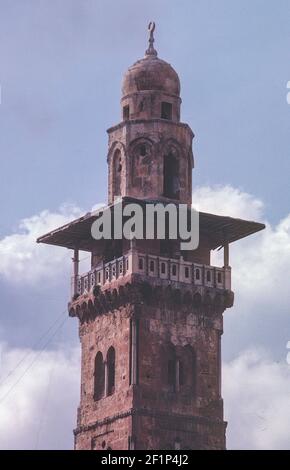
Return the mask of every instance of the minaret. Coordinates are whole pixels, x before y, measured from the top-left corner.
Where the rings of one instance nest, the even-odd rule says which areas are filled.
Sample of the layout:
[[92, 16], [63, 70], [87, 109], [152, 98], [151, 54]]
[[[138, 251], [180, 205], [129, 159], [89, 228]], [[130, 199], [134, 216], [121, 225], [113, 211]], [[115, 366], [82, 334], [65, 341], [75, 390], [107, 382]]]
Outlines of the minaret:
[[[233, 305], [233, 293], [231, 289], [231, 269], [229, 265], [229, 244], [264, 228], [262, 224], [200, 212], [200, 246], [194, 251], [181, 251], [180, 239], [150, 240], [94, 240], [91, 234], [91, 227], [98, 215], [88, 212], [84, 217], [39, 238], [38, 242], [62, 246], [74, 250], [74, 273], [72, 281], [72, 295], [69, 305], [69, 315], [78, 318], [82, 356], [81, 371], [81, 395], [75, 432], [75, 449], [147, 449], [224, 449], [226, 425], [223, 415], [223, 402], [221, 394], [221, 341], [224, 311]], [[143, 58], [130, 67], [124, 76], [121, 103], [122, 121], [109, 129], [108, 169], [109, 173], [108, 191], [109, 207], [119, 200], [124, 208], [131, 200], [144, 205], [154, 202], [191, 205], [193, 156], [192, 151], [193, 132], [187, 124], [180, 122], [180, 83], [177, 73], [168, 63], [158, 58], [154, 45], [154, 23], [149, 24], [149, 46]], [[78, 274], [79, 249], [91, 253], [92, 264], [90, 272]], [[211, 250], [224, 247], [224, 266], [216, 267], [211, 265]]]

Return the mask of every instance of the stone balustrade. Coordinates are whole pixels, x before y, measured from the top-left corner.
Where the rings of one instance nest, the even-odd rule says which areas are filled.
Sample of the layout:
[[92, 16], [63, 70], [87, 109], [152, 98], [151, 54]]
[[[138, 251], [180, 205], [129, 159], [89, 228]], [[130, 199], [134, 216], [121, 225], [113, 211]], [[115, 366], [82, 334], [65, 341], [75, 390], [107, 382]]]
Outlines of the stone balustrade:
[[175, 282], [179, 282], [196, 286], [202, 286], [225, 290], [231, 290], [231, 267], [218, 267], [210, 266], [184, 261], [182, 257], [179, 259], [174, 259], [137, 252], [136, 250], [131, 250], [123, 256], [106, 263], [102, 263], [87, 273], [72, 279], [72, 295], [78, 294], [80, 295], [91, 290], [94, 286], [98, 285], [103, 286], [120, 278], [132, 274], [138, 274], [145, 278], [158, 278], [164, 280]]

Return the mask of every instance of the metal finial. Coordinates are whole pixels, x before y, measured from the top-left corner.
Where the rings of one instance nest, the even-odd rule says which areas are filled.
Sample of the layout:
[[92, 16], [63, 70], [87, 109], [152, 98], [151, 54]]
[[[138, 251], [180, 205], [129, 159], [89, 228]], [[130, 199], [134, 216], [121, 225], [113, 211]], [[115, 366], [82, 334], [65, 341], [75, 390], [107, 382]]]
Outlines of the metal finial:
[[151, 21], [148, 26], [149, 36], [149, 46], [147, 50], [146, 51], [146, 56], [157, 56], [157, 52], [154, 47], [153, 45], [154, 41], [154, 33], [153, 35], [155, 28], [155, 22]]

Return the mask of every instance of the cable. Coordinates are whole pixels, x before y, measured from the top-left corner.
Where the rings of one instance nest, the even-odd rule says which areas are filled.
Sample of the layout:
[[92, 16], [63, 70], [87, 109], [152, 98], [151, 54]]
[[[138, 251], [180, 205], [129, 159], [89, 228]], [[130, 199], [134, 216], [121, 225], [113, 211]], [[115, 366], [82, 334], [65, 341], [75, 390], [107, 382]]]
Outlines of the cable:
[[0, 400], [0, 403], [2, 403], [13, 390], [18, 384], [26, 374], [40, 356], [46, 347], [49, 343], [55, 336], [57, 333], [67, 320], [67, 316], [47, 341], [29, 365], [24, 371], [19, 378], [8, 390]]
[[[36, 432], [35, 449], [36, 451], [39, 447], [39, 445], [41, 436], [45, 422], [45, 417], [49, 401], [49, 397], [51, 388], [52, 381], [52, 377], [55, 371], [56, 363], [55, 361], [51, 361], [51, 364], [45, 394], [41, 411], [40, 413], [39, 424]], [[57, 341], [59, 342], [62, 336], [63, 330], [59, 329], [57, 337]]]
[[37, 450], [39, 445], [41, 432], [43, 428], [44, 420], [45, 416], [45, 412], [47, 408], [51, 383], [52, 375], [54, 371], [55, 363], [52, 363], [51, 366], [50, 370], [46, 389], [45, 396], [40, 414], [40, 416], [38, 428], [36, 432], [36, 437], [35, 450]]
[[41, 336], [33, 345], [29, 352], [26, 353], [20, 360], [12, 370], [1, 380], [0, 381], [0, 386], [2, 386], [7, 380], [29, 356], [32, 354], [33, 350], [37, 348], [37, 347], [52, 329], [57, 322], [62, 318], [65, 313], [66, 315], [66, 311], [67, 310], [63, 311], [51, 325]]

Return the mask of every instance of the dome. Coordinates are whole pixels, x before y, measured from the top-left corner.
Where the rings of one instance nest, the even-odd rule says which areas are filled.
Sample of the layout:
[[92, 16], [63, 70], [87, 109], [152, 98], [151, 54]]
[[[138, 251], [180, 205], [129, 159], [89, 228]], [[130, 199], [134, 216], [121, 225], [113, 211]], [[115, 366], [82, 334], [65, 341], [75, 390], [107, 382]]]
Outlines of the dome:
[[124, 77], [123, 81], [122, 90], [123, 96], [142, 91], [152, 90], [159, 91], [172, 95], [179, 96], [180, 94], [180, 83], [178, 75], [171, 65], [154, 55], [146, 55], [143, 59], [139, 60], [129, 68]]
[[161, 91], [161, 92], [179, 97], [180, 93], [180, 83], [178, 75], [171, 65], [163, 60], [159, 59], [153, 45], [154, 41], [153, 33], [155, 28], [155, 22], [150, 22], [148, 29], [150, 33], [149, 41], [149, 45], [144, 58], [139, 60], [128, 69], [124, 76], [122, 88], [123, 97], [141, 91]]

